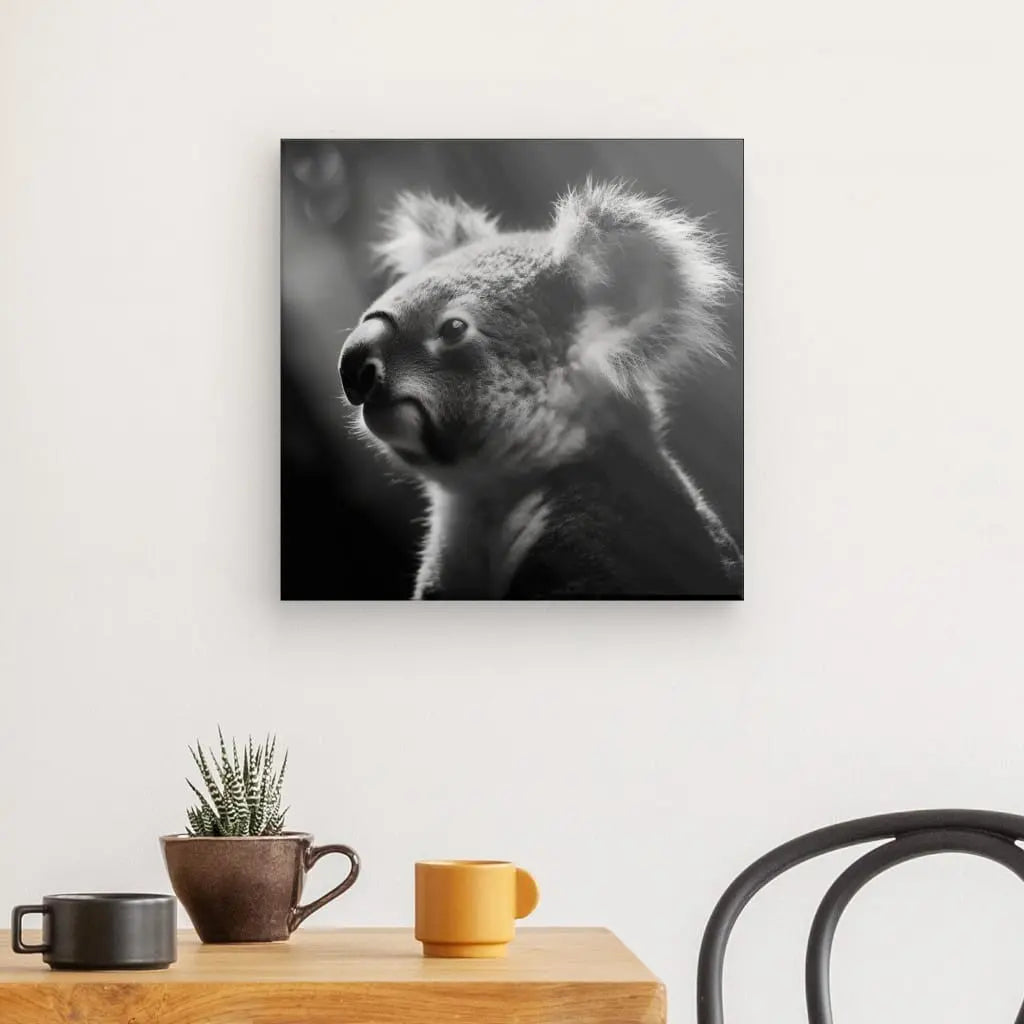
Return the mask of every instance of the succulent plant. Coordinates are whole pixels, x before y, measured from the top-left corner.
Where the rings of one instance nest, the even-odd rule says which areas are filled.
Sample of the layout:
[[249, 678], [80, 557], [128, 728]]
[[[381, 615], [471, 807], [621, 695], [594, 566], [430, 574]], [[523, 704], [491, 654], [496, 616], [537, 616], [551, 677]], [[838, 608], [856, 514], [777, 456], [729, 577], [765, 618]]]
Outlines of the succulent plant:
[[288, 756], [286, 751], [279, 770], [274, 767], [276, 737], [267, 736], [265, 743], [254, 746], [251, 735], [243, 748], [241, 759], [234, 738], [229, 751], [219, 726], [219, 757], [211, 747], [207, 755], [197, 739], [195, 750], [190, 745], [189, 750], [208, 792], [204, 794], [191, 780], [185, 780], [200, 802], [187, 810], [189, 836], [255, 836], [280, 834], [283, 829], [286, 810], [281, 810], [282, 787]]

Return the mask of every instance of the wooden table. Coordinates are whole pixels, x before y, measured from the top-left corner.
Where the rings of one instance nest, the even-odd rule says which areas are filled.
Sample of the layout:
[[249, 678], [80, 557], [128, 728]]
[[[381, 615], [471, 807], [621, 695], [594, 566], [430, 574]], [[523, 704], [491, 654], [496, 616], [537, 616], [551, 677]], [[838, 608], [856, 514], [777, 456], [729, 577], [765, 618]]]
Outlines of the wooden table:
[[57, 972], [46, 967], [39, 956], [15, 955], [10, 949], [9, 931], [0, 933], [0, 1023], [18, 1024], [352, 1024], [665, 1024], [666, 1004], [664, 987], [611, 932], [600, 929], [521, 929], [505, 960], [425, 960], [409, 929], [299, 930], [289, 942], [205, 947], [189, 932], [179, 933], [178, 962], [168, 970], [147, 972]]

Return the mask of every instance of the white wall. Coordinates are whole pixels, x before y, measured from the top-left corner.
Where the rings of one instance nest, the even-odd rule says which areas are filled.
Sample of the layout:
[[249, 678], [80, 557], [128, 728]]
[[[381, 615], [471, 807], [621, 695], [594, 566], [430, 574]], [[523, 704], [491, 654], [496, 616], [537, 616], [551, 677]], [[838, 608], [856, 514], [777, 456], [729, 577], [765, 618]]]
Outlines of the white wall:
[[[502, 856], [528, 864], [543, 885], [539, 923], [610, 924], [669, 984], [673, 1024], [692, 1020], [692, 981], [700, 932], [717, 894], [749, 860], [790, 835], [844, 817], [918, 805], [1024, 808], [1020, 622], [1024, 584], [1020, 250], [1019, 15], [1003, 4], [633, 2], [406, 3], [4, 0], [0, 8], [0, 340], [0, 759], [0, 907], [66, 888], [167, 887], [155, 836], [181, 827], [188, 740], [220, 723], [237, 732], [275, 728], [292, 745], [291, 823], [362, 851], [364, 879], [317, 924], [401, 924], [411, 920], [411, 862], [419, 856]], [[747, 595], [745, 604], [528, 607], [282, 605], [277, 597], [278, 455], [277, 139], [326, 136], [735, 135], [747, 137]], [[835, 1002], [844, 1022], [1009, 1020], [1021, 995], [1024, 888], [994, 865], [942, 857], [893, 872], [854, 904], [836, 942]], [[738, 930], [727, 980], [732, 1023], [802, 1019], [801, 953], [810, 914], [838, 862], [807, 868], [760, 898]]]

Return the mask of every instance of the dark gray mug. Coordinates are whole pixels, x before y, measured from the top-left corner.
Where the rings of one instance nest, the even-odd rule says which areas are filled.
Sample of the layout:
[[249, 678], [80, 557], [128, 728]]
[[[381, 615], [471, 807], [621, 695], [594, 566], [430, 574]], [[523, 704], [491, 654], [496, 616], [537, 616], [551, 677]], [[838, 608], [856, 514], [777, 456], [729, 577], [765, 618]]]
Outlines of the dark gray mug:
[[[11, 915], [11, 941], [14, 953], [41, 954], [52, 969], [82, 970], [153, 969], [166, 968], [176, 960], [176, 899], [168, 894], [101, 893], [97, 894], [66, 894], [45, 896], [40, 905], [16, 905]], [[23, 918], [31, 914], [42, 915], [42, 943], [26, 945], [22, 936]]]

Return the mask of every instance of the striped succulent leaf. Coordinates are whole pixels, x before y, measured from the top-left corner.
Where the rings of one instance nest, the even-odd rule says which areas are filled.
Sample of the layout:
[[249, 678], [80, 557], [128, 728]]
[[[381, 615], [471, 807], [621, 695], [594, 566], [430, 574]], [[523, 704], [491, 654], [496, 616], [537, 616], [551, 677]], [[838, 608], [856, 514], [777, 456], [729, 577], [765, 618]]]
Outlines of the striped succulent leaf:
[[214, 812], [208, 806], [200, 808], [200, 815], [203, 835], [219, 835], [223, 834], [221, 829], [219, 820]]
[[231, 769], [230, 764], [211, 755], [220, 781], [220, 791], [222, 798], [222, 806], [219, 806], [221, 820], [225, 830], [225, 835], [237, 835], [237, 810], [230, 786], [230, 779]]
[[197, 739], [195, 752], [189, 748], [191, 754], [199, 769], [203, 781], [208, 791], [219, 818], [226, 821], [228, 816], [228, 807], [224, 792], [215, 780], [201, 745]]

